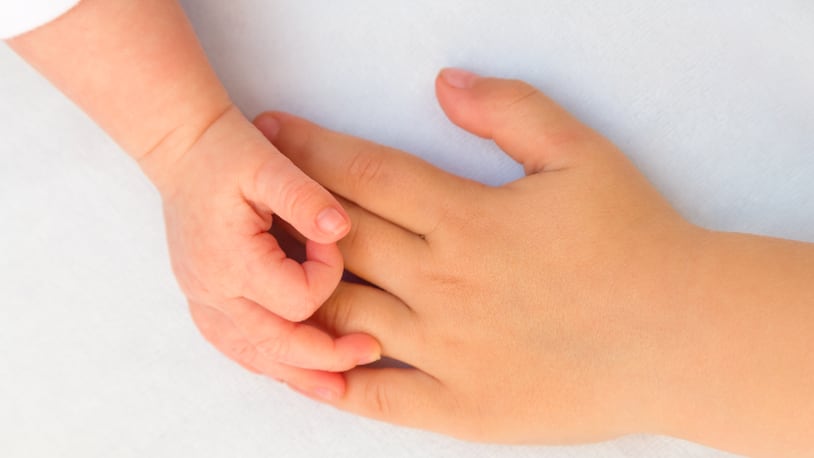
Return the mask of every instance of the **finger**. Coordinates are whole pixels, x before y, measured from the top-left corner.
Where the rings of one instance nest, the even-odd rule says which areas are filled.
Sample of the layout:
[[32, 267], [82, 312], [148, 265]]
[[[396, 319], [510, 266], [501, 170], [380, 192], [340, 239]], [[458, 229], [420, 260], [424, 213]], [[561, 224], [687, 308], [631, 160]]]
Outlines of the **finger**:
[[564, 109], [535, 88], [521, 81], [481, 77], [459, 69], [444, 69], [436, 80], [437, 96], [442, 107], [451, 121], [466, 130], [482, 137], [492, 139], [508, 154], [524, 166], [527, 174], [550, 170], [559, 170], [576, 164], [595, 145], [607, 141], [572, 116]]
[[345, 395], [332, 403], [335, 407], [363, 416], [399, 425], [442, 432], [450, 432], [450, 424], [456, 421], [453, 403], [449, 402], [445, 387], [434, 378], [420, 370], [391, 368], [382, 369], [366, 368], [358, 368], [346, 373], [346, 390]]
[[391, 292], [408, 291], [412, 289], [417, 277], [420, 264], [431, 252], [426, 240], [373, 214], [351, 202], [340, 199], [353, 223], [352, 228], [348, 235], [337, 244], [344, 258], [346, 268], [358, 276]]
[[331, 297], [315, 314], [312, 321], [338, 335], [348, 335], [360, 333], [375, 337], [381, 346], [381, 354], [420, 367], [420, 356], [426, 349], [423, 345], [423, 340], [417, 335], [418, 331], [416, 315], [399, 299], [386, 292], [373, 287], [342, 282]]
[[293, 321], [301, 321], [309, 317], [330, 295], [340, 280], [343, 272], [343, 262], [341, 253], [336, 245], [322, 245], [312, 241], [306, 241], [306, 260], [302, 264], [288, 257], [271, 234], [264, 232], [251, 237], [239, 258], [245, 265], [245, 273], [242, 291], [243, 296], [263, 306], [283, 318]]
[[[256, 119], [255, 123], [266, 136], [303, 171], [328, 188], [378, 215], [418, 234], [427, 234], [437, 226], [447, 209], [468, 194], [467, 190], [477, 186], [472, 182], [449, 174], [414, 156], [360, 139], [330, 131], [302, 119], [280, 113], [264, 113]], [[279, 125], [279, 129], [268, 129], [267, 125]]]
[[[392, 293], [400, 291], [409, 292], [414, 284], [418, 265], [430, 252], [426, 237], [422, 238], [371, 213], [352, 202], [339, 197], [338, 201], [343, 205], [352, 222], [350, 232], [338, 244], [348, 270], [360, 278], [377, 285]], [[296, 259], [300, 255], [302, 238], [291, 227], [284, 224], [279, 225], [275, 224], [271, 232], [282, 246], [288, 245], [284, 250], [289, 257]]]
[[294, 323], [284, 320], [255, 303], [244, 299], [235, 299], [222, 306], [227, 316], [248, 342], [256, 348], [260, 357], [274, 362], [306, 369], [314, 369], [335, 372], [344, 371], [359, 365], [368, 364], [381, 358], [381, 349], [378, 343], [373, 337], [362, 334], [352, 334], [336, 338], [311, 325], [303, 323]]
[[261, 369], [262, 362], [254, 362], [253, 348], [225, 315], [214, 308], [206, 306], [190, 301], [189, 306], [190, 314], [198, 329], [206, 340], [230, 359], [252, 372], [258, 374], [265, 373], [269, 375], [274, 375]]
[[346, 234], [349, 229], [349, 220], [344, 211], [329, 192], [301, 171], [287, 158], [281, 154], [273, 154], [271, 158], [257, 170], [256, 174], [243, 191], [247, 199], [269, 210], [288, 222], [308, 239], [325, 244], [336, 242]]
[[226, 315], [214, 308], [191, 302], [189, 306], [192, 317], [204, 338], [227, 357], [253, 372], [266, 375], [282, 382], [296, 386], [299, 390], [307, 392], [313, 396], [321, 398], [336, 399], [343, 395], [345, 390], [345, 383], [342, 375], [330, 372], [297, 368], [278, 363], [260, 356], [255, 346], [250, 343], [229, 319]]

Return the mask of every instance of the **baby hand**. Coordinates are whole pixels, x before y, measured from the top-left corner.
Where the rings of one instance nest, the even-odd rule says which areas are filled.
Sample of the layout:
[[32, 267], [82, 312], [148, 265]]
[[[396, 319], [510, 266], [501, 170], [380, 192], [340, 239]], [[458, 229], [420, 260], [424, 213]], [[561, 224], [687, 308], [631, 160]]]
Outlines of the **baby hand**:
[[459, 71], [445, 71], [437, 83], [438, 96], [450, 119], [470, 132], [491, 139], [526, 168], [527, 177], [501, 187], [488, 187], [444, 172], [408, 154], [329, 131], [292, 116], [273, 114], [283, 127], [265, 133], [298, 167], [344, 199], [354, 224], [351, 234], [339, 243], [348, 269], [382, 289], [343, 283], [316, 317], [339, 332], [366, 332], [378, 338], [386, 355], [407, 363], [414, 368], [357, 368], [346, 373], [347, 394], [332, 405], [371, 417], [479, 441], [538, 443], [597, 441], [632, 432], [662, 432], [665, 394], [682, 375], [680, 361], [690, 361], [685, 307], [691, 300], [695, 260], [700, 259], [706, 232], [682, 219], [616, 147], [536, 90], [521, 82], [476, 77]]
[[[217, 120], [191, 149], [177, 161], [152, 171], [163, 198], [169, 245], [173, 268], [181, 287], [188, 298], [192, 314], [203, 334], [219, 349], [248, 368], [306, 388], [318, 384], [322, 395], [339, 396], [345, 388], [341, 375], [322, 371], [341, 371], [378, 359], [380, 350], [377, 342], [368, 335], [352, 334], [335, 339], [325, 332], [301, 321], [311, 316], [336, 287], [343, 271], [342, 257], [335, 243], [347, 233], [350, 227], [347, 215], [331, 194], [306, 176], [272, 146], [238, 111], [233, 109]], [[307, 260], [301, 264], [288, 258], [269, 231], [276, 217], [287, 221], [307, 238]]]

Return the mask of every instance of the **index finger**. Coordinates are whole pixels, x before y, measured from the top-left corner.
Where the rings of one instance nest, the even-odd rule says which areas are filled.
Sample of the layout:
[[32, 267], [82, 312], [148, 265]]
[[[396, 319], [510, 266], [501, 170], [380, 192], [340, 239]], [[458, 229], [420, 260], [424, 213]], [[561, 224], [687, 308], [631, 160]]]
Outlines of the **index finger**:
[[416, 157], [395, 149], [325, 129], [300, 118], [276, 112], [261, 114], [254, 123], [278, 149], [306, 173], [327, 188], [366, 209], [416, 234], [426, 235], [436, 228], [448, 209], [463, 197], [471, 198], [471, 192], [482, 186], [472, 181], [452, 175]]

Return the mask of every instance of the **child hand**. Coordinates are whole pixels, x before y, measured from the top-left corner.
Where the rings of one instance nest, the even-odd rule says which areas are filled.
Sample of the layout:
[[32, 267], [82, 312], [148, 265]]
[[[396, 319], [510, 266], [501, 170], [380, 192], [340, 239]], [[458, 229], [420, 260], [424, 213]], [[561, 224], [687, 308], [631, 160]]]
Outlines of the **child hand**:
[[[192, 314], [205, 336], [223, 351], [249, 368], [302, 386], [318, 382], [324, 391], [339, 395], [345, 389], [341, 375], [316, 371], [343, 371], [379, 358], [379, 346], [371, 336], [353, 334], [335, 339], [321, 330], [303, 323], [329, 296], [339, 282], [343, 269], [341, 254], [334, 242], [346, 234], [350, 226], [345, 212], [328, 192], [306, 176], [281, 154], [236, 110], [232, 109], [215, 122], [189, 151], [171, 164], [142, 164], [163, 195], [169, 245], [173, 267], [181, 287], [188, 298]], [[307, 239], [307, 259], [302, 265], [288, 258], [269, 231], [275, 217], [293, 224]]]
[[[370, 336], [352, 335], [337, 339], [309, 325], [294, 323], [309, 317], [335, 287], [342, 273], [342, 259], [334, 243], [348, 232], [347, 216], [331, 195], [293, 166], [236, 110], [210, 65], [180, 4], [172, 0], [84, 0], [56, 20], [9, 40], [10, 46], [72, 99], [137, 161], [162, 194], [173, 267], [200, 329], [217, 347], [254, 369], [305, 386], [310, 382], [320, 382], [338, 396], [345, 387], [342, 375], [313, 370], [341, 371], [378, 357], [379, 346]], [[268, 231], [272, 223], [272, 213], [294, 225], [309, 241], [307, 261], [301, 265], [287, 258]]]
[[348, 269], [383, 289], [343, 283], [316, 318], [340, 332], [366, 332], [379, 338], [385, 354], [412, 365], [415, 369], [356, 369], [347, 373], [348, 392], [335, 405], [367, 416], [480, 441], [538, 443], [595, 441], [662, 426], [650, 421], [665, 407], [656, 392], [667, 387], [664, 361], [677, 360], [684, 338], [680, 308], [692, 292], [686, 289], [707, 233], [683, 220], [614, 146], [534, 89], [520, 82], [475, 77], [448, 69], [437, 83], [439, 98], [450, 119], [472, 133], [495, 140], [501, 148], [525, 166], [527, 177], [496, 189], [450, 175], [404, 153], [328, 131], [300, 119], [280, 114], [262, 116], [264, 127], [272, 115], [282, 124], [279, 133], [269, 130], [265, 135], [305, 172], [342, 197], [355, 226], [340, 245]]

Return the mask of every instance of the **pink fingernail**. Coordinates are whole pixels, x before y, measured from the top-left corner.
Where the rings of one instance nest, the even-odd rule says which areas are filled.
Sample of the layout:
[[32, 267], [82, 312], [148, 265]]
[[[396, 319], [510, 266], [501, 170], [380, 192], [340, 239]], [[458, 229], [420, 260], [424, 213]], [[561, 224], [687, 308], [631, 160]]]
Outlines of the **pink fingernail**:
[[381, 356], [379, 352], [376, 352], [376, 353], [365, 356], [359, 359], [357, 362], [358, 365], [365, 365], [373, 363], [380, 360]]
[[475, 83], [480, 77], [476, 74], [462, 69], [454, 68], [446, 68], [441, 71], [441, 76], [447, 84], [455, 88], [462, 89], [469, 89], [473, 87]]
[[281, 126], [277, 119], [270, 115], [262, 116], [255, 121], [256, 126], [259, 128], [268, 139], [272, 140], [276, 137], [280, 130]]
[[297, 392], [307, 397], [328, 402], [331, 402], [339, 398], [339, 394], [331, 389], [323, 387], [319, 387], [311, 389], [307, 389], [301, 388], [290, 383], [287, 383], [288, 387]]
[[347, 228], [348, 223], [345, 217], [337, 210], [329, 207], [323, 210], [317, 217], [317, 224], [321, 231], [329, 235], [336, 236], [342, 234]]

